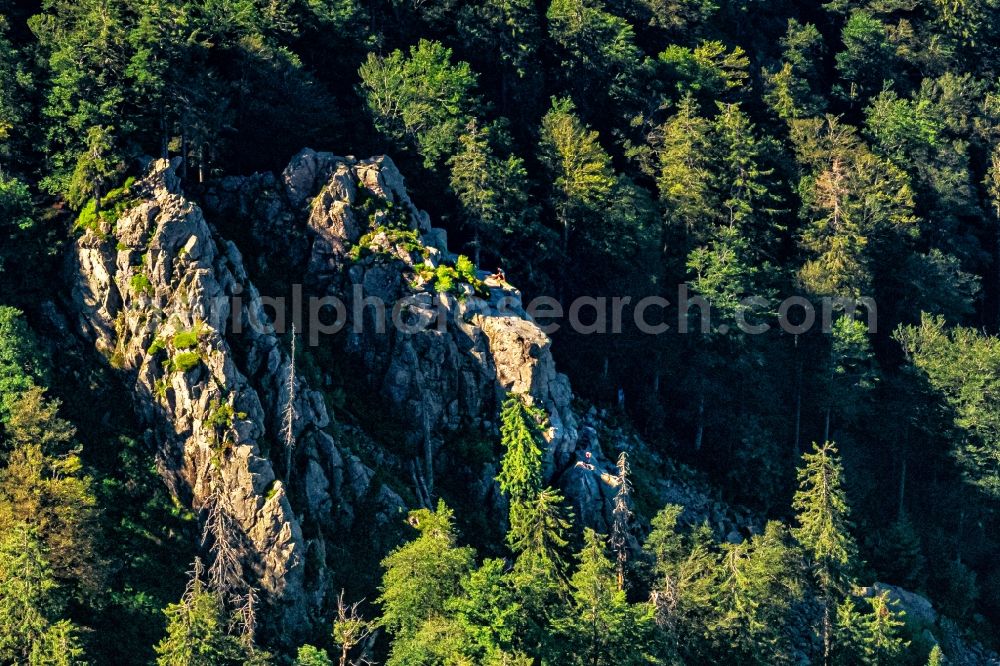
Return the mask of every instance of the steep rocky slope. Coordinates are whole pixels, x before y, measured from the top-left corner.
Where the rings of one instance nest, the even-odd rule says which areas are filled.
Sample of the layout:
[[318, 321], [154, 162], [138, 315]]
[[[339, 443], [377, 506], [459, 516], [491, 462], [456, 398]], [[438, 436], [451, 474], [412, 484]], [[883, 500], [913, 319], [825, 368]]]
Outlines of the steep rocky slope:
[[[224, 534], [207, 533], [206, 544], [222, 539], [238, 547], [244, 568], [232, 591], [253, 585], [270, 605], [273, 632], [293, 636], [325, 600], [329, 545], [354, 524], [358, 505], [377, 508], [363, 520], [385, 521], [402, 509], [404, 500], [376, 477], [372, 464], [410, 470], [409, 478], [394, 479], [426, 504], [434, 495], [434, 473], [449, 435], [470, 429], [493, 435], [500, 401], [507, 391], [522, 393], [547, 411], [549, 473], [554, 476], [572, 466], [579, 439], [567, 378], [555, 371], [547, 337], [524, 315], [518, 292], [508, 285], [491, 284], [486, 299], [474, 299], [471, 285], [460, 285], [456, 297], [442, 298], [414, 273], [452, 262], [443, 237], [411, 203], [398, 172], [387, 157], [358, 162], [305, 151], [282, 175], [227, 180], [209, 199], [214, 216], [238, 214], [270, 248], [258, 257], [294, 256], [296, 241], [304, 244], [301, 280], [311, 294], [335, 294], [344, 299], [351, 319], [344, 334], [318, 341], [359, 359], [367, 374], [355, 380], [375, 386], [386, 405], [406, 427], [397, 434], [416, 455], [383, 452], [360, 459], [364, 433], [333, 424], [324, 395], [291, 370], [287, 335], [249, 277], [240, 251], [207, 222], [201, 208], [183, 194], [174, 164], [158, 160], [131, 190], [133, 199], [124, 214], [85, 231], [76, 244], [73, 301], [79, 329], [134, 386], [136, 408], [157, 442], [160, 472], [177, 498], [207, 517], [214, 510], [223, 513]], [[405, 333], [392, 326], [392, 308], [382, 315], [370, 308], [354, 326], [354, 285], [390, 304], [406, 298], [406, 318], [440, 314], [444, 325]], [[285, 463], [283, 426], [290, 393], [294, 394], [293, 449], [290, 470]], [[587, 489], [596, 496], [575, 498], [602, 507], [590, 512], [600, 522], [605, 498], [599, 469]], [[477, 490], [485, 496], [493, 492], [488, 479]], [[269, 197], [272, 204], [262, 216], [259, 208]], [[394, 215], [392, 228], [382, 224]]]

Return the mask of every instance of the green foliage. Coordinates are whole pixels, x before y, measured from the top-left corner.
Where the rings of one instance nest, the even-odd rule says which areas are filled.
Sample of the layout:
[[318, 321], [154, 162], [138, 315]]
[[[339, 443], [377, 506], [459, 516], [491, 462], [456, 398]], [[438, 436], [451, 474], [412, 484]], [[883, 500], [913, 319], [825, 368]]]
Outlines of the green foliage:
[[836, 446], [828, 442], [821, 445], [814, 443], [812, 452], [803, 454], [803, 465], [798, 471], [799, 488], [796, 492], [792, 505], [797, 513], [798, 527], [793, 529], [793, 535], [802, 546], [812, 562], [818, 580], [825, 593], [844, 590], [858, 549], [850, 533], [849, 508], [843, 484], [843, 469]]
[[895, 53], [889, 41], [887, 28], [883, 23], [866, 10], [856, 9], [849, 17], [843, 28], [841, 36], [844, 49], [835, 56], [837, 69], [845, 83], [844, 95], [851, 99], [865, 99], [883, 88], [884, 82], [891, 79]]
[[196, 347], [199, 341], [199, 332], [196, 328], [191, 330], [176, 332], [172, 338], [172, 343], [175, 349], [182, 350], [190, 349]]
[[246, 656], [245, 649], [236, 637], [229, 634], [222, 604], [217, 595], [206, 588], [196, 570], [183, 597], [178, 603], [169, 605], [164, 611], [167, 618], [167, 634], [156, 647], [158, 666], [229, 666], [243, 663]]
[[47, 364], [33, 333], [28, 327], [22, 312], [9, 306], [0, 306], [0, 421], [6, 422], [9, 418], [12, 404], [26, 391], [30, 389], [38, 383], [46, 383]]
[[643, 604], [635, 607], [628, 604], [625, 592], [617, 587], [614, 563], [606, 554], [603, 538], [587, 527], [584, 531], [583, 548], [579, 556], [579, 565], [571, 580], [573, 614], [567, 619], [565, 628], [567, 643], [562, 663], [570, 664], [610, 666], [614, 664], [637, 664], [656, 663], [647, 651], [652, 621], [651, 608]]
[[171, 369], [182, 373], [190, 371], [199, 365], [201, 361], [201, 355], [196, 351], [186, 351], [177, 353], [170, 359], [171, 363]]
[[467, 62], [451, 63], [452, 51], [437, 42], [421, 39], [417, 45], [411, 47], [408, 56], [398, 49], [385, 58], [371, 53], [359, 71], [363, 96], [377, 127], [391, 137], [408, 142], [417, 148], [428, 167], [436, 164], [453, 151], [462, 130], [477, 104], [471, 93], [477, 79]]
[[499, 242], [504, 234], [511, 234], [519, 228], [527, 202], [527, 172], [523, 160], [513, 155], [504, 159], [497, 156], [490, 143], [495, 133], [489, 126], [481, 130], [473, 120], [459, 138], [459, 150], [448, 161], [450, 176], [450, 187], [462, 205], [467, 221], [473, 228], [477, 238], [475, 249], [478, 257], [483, 235], [494, 243]]
[[704, 41], [692, 49], [678, 45], [672, 45], [662, 52], [657, 57], [664, 75], [676, 81], [677, 91], [681, 97], [689, 94], [701, 97], [715, 98], [730, 90], [739, 88], [745, 84], [748, 78], [747, 69], [750, 61], [741, 47], [737, 46], [730, 50], [720, 41]]
[[594, 96], [608, 96], [620, 101], [628, 98], [633, 77], [641, 61], [640, 51], [635, 44], [634, 30], [627, 21], [605, 10], [602, 0], [554, 0], [549, 6], [546, 16], [550, 37], [559, 46], [563, 56], [561, 74], [569, 87], [577, 92], [576, 98], [589, 100]]
[[837, 649], [834, 663], [867, 666], [879, 666], [899, 663], [909, 643], [900, 636], [900, 630], [904, 625], [902, 612], [893, 610], [887, 591], [881, 595], [868, 598], [864, 602], [871, 607], [871, 612], [862, 614], [857, 609], [853, 600], [848, 597], [837, 608]]
[[539, 147], [540, 159], [552, 178], [553, 186], [554, 205], [564, 232], [564, 244], [568, 242], [571, 227], [576, 216], [600, 205], [611, 192], [614, 183], [609, 154], [600, 146], [598, 133], [585, 126], [576, 114], [573, 102], [568, 98], [559, 99], [553, 98], [551, 108], [542, 119], [541, 136]]
[[136, 201], [132, 196], [131, 189], [135, 182], [135, 178], [129, 177], [122, 186], [111, 190], [104, 194], [99, 207], [96, 199], [91, 199], [82, 205], [74, 226], [76, 230], [89, 230], [98, 234], [103, 234], [102, 225], [112, 225], [130, 208], [135, 205]]
[[783, 58], [780, 69], [766, 73], [767, 91], [763, 98], [782, 119], [790, 119], [816, 116], [825, 110], [826, 102], [823, 96], [819, 64], [824, 56], [823, 37], [814, 24], [802, 24], [794, 19], [789, 19], [786, 35], [782, 38]]
[[462, 578], [472, 569], [474, 552], [470, 548], [457, 546], [453, 526], [453, 514], [441, 501], [435, 511], [423, 509], [411, 512], [409, 522], [419, 531], [419, 536], [414, 540], [397, 548], [382, 561], [384, 571], [378, 602], [382, 610], [381, 623], [395, 639], [393, 654], [404, 646], [407, 641], [417, 635], [424, 623], [443, 614], [446, 601], [458, 592]]
[[[363, 235], [351, 249], [349, 255], [352, 261], [359, 261], [369, 256], [397, 258], [391, 248], [400, 248], [411, 254], [418, 253], [423, 254], [425, 249], [417, 230], [395, 228], [391, 227], [376, 226], [373, 230]], [[388, 247], [379, 242], [383, 236]]]
[[[0, 273], [14, 269], [23, 255], [23, 248], [19, 247], [19, 243], [23, 242], [35, 225], [32, 197], [28, 186], [22, 181], [0, 171], [0, 233], [6, 239], [0, 252]], [[0, 115], [0, 127], [2, 127], [2, 115]], [[4, 143], [0, 137], [0, 147]], [[0, 109], [2, 109], [2, 101], [0, 101]]]
[[57, 584], [53, 578], [42, 547], [35, 534], [24, 525], [17, 525], [0, 532], [0, 625], [0, 658], [8, 662], [26, 662], [29, 656], [43, 644], [44, 637], [50, 627], [50, 618], [60, 605], [56, 593]]
[[994, 496], [1000, 495], [1000, 459], [994, 434], [1000, 424], [1000, 414], [988, 398], [999, 378], [995, 370], [1000, 356], [1000, 343], [996, 338], [982, 334], [972, 329], [959, 327], [949, 330], [942, 318], [923, 315], [920, 325], [900, 328], [895, 334], [914, 366], [921, 371], [941, 398], [951, 409], [956, 430], [952, 442], [952, 452], [969, 481]]
[[540, 424], [543, 423], [544, 415], [537, 407], [528, 406], [521, 395], [511, 395], [505, 400], [501, 413], [501, 427], [502, 445], [505, 450], [497, 480], [501, 489], [509, 498], [512, 503], [522, 503], [535, 499], [542, 490], [542, 458]]
[[294, 662], [294, 666], [333, 666], [333, 663], [325, 650], [309, 645], [304, 645], [298, 649], [297, 656]]
[[149, 296], [153, 294], [153, 287], [147, 275], [143, 273], [137, 273], [130, 279], [130, 286], [133, 292], [137, 295], [144, 295]]

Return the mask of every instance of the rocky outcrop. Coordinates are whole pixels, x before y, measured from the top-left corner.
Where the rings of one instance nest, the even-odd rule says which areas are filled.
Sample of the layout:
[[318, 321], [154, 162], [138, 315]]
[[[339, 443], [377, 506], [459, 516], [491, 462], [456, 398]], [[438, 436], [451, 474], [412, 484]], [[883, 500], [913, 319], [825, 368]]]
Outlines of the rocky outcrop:
[[[495, 439], [500, 403], [511, 392], [546, 411], [547, 475], [565, 490], [584, 522], [606, 530], [614, 488], [613, 466], [602, 454], [594, 427], [581, 429], [568, 379], [555, 369], [550, 340], [525, 312], [519, 291], [462, 262], [448, 250], [447, 235], [413, 204], [396, 166], [386, 156], [363, 160], [303, 150], [280, 176], [266, 174], [221, 180], [203, 199], [208, 215], [182, 192], [174, 164], [157, 160], [131, 193], [135, 201], [117, 221], [103, 221], [76, 241], [73, 303], [80, 330], [133, 387], [137, 411], [157, 442], [160, 472], [177, 498], [205, 516], [211, 506], [225, 511], [232, 533], [223, 536], [242, 551], [247, 585], [257, 588], [271, 607], [269, 634], [291, 642], [325, 600], [334, 550], [352, 529], [373, 529], [402, 509], [403, 501], [383, 480], [406, 485], [418, 502], [430, 503], [435, 495], [435, 472], [450, 466], [449, 443], [469, 432]], [[345, 423], [335, 423], [330, 412], [335, 384], [350, 392], [378, 396], [373, 412], [393, 415], [392, 450], [372, 441], [362, 429], [378, 425], [344, 415]], [[260, 292], [276, 280], [303, 286], [302, 298], [337, 298], [343, 310], [341, 333], [323, 336], [306, 303], [290, 314]], [[490, 472], [481, 471], [469, 488], [476, 501], [497, 503]], [[316, 358], [351, 359], [349, 375], [333, 377], [334, 369], [317, 365]], [[296, 322], [299, 355], [292, 363], [290, 322]], [[287, 448], [286, 414], [292, 404], [291, 452]], [[589, 467], [579, 465], [586, 449], [594, 452]], [[226, 231], [240, 239], [242, 251], [223, 236]]]
[[[519, 292], [509, 284], [488, 280], [476, 289], [471, 283], [487, 277], [480, 271], [471, 280], [459, 278], [451, 290], [440, 289], [433, 273], [441, 267], [452, 268], [458, 258], [448, 250], [445, 230], [432, 227], [428, 216], [411, 201], [402, 176], [387, 156], [362, 160], [306, 150], [295, 157], [280, 178], [253, 178], [225, 183], [210, 194], [212, 212], [224, 219], [239, 219], [249, 211], [258, 211], [252, 223], [258, 247], [266, 248], [267, 239], [278, 233], [304, 240], [308, 250], [299, 267], [302, 282], [312, 296], [333, 296], [344, 301], [346, 317], [343, 335], [335, 341], [321, 340], [361, 361], [363, 380], [384, 398], [399, 418], [412, 426], [399, 434], [411, 449], [422, 451], [416, 462], [432, 485], [435, 461], [448, 437], [465, 430], [493, 432], [502, 397], [512, 391], [543, 407], [548, 414], [548, 463], [552, 476], [572, 465], [579, 440], [568, 378], [557, 372], [550, 350], [551, 341], [525, 313]], [[273, 264], [277, 259], [267, 249], [260, 268]], [[283, 198], [285, 205], [277, 209], [261, 203]], [[296, 220], [291, 228], [282, 228], [288, 218]]]
[[[157, 160], [146, 177], [133, 188], [136, 203], [115, 223], [104, 222], [78, 239], [76, 246], [77, 281], [72, 295], [82, 332], [134, 383], [137, 410], [156, 438], [160, 471], [176, 497], [198, 511], [219, 501], [233, 532], [223, 536], [242, 551], [247, 584], [256, 587], [271, 607], [272, 635], [294, 640], [296, 632], [305, 628], [309, 612], [323, 601], [325, 562], [309, 567], [311, 550], [325, 551], [324, 540], [353, 520], [352, 500], [375, 493], [374, 502], [389, 511], [403, 503], [395, 494], [372, 483], [374, 472], [340, 449], [329, 429], [331, 423], [323, 396], [290, 373], [290, 357], [273, 328], [256, 287], [249, 281], [239, 250], [210, 229], [199, 207], [183, 196], [172, 164]], [[282, 470], [291, 487], [276, 477], [274, 460], [283, 440], [282, 417], [289, 402], [290, 377], [295, 390], [293, 430], [296, 465]], [[289, 493], [304, 498], [293, 511]]]

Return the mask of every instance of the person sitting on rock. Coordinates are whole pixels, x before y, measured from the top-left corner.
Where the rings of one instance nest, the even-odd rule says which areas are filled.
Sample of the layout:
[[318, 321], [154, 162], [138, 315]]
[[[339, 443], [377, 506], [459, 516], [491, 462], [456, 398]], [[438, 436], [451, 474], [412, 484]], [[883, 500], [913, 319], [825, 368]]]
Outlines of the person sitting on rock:
[[506, 283], [506, 276], [504, 270], [498, 266], [495, 273], [490, 275], [488, 279], [492, 279], [501, 283]]

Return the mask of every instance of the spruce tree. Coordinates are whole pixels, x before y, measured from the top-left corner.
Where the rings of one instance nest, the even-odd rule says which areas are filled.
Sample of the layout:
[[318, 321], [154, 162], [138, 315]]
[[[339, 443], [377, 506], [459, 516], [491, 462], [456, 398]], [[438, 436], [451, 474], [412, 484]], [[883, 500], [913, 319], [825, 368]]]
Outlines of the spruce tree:
[[793, 507], [797, 513], [798, 527], [793, 528], [793, 534], [807, 554], [819, 587], [823, 615], [821, 630], [825, 664], [830, 664], [836, 604], [848, 589], [857, 548], [850, 531], [849, 509], [842, 479], [843, 471], [838, 452], [833, 443], [827, 442], [822, 445], [814, 444], [812, 452], [803, 454], [803, 465], [798, 471], [799, 488], [793, 497]]
[[400, 648], [405, 641], [413, 637], [427, 620], [444, 616], [445, 602], [458, 593], [462, 578], [472, 569], [474, 552], [471, 548], [458, 546], [453, 524], [453, 512], [440, 500], [437, 509], [433, 511], [422, 509], [410, 513], [409, 522], [420, 532], [416, 539], [397, 548], [381, 562], [385, 570], [380, 588], [381, 592], [378, 602], [382, 609], [381, 624], [395, 639]]
[[584, 124], [576, 114], [573, 102], [568, 98], [559, 99], [553, 98], [551, 108], [542, 119], [541, 136], [539, 144], [540, 158], [553, 181], [553, 205], [563, 233], [563, 250], [568, 251], [571, 231], [575, 221], [581, 216], [601, 206], [611, 192], [615, 182], [610, 157], [600, 144], [598, 132], [592, 130]]
[[203, 568], [197, 559], [186, 589], [180, 601], [167, 607], [164, 612], [167, 618], [167, 634], [156, 646], [158, 666], [234, 666], [243, 662], [248, 656], [237, 637], [230, 635], [227, 631], [228, 624], [222, 602], [217, 595], [207, 588], [203, 580]]
[[508, 496], [512, 504], [526, 502], [536, 497], [542, 488], [542, 450], [540, 446], [541, 437], [539, 424], [543, 415], [537, 408], [529, 407], [525, 402], [523, 396], [512, 395], [504, 402], [501, 413], [501, 443], [505, 450], [500, 471], [496, 478], [501, 490]]
[[563, 663], [596, 666], [653, 663], [648, 644], [652, 620], [651, 608], [645, 604], [633, 608], [627, 601], [625, 592], [618, 588], [615, 566], [605, 551], [604, 538], [588, 527], [584, 532], [584, 544], [579, 556], [579, 565], [571, 580], [572, 594], [571, 616], [562, 624], [568, 630]]

